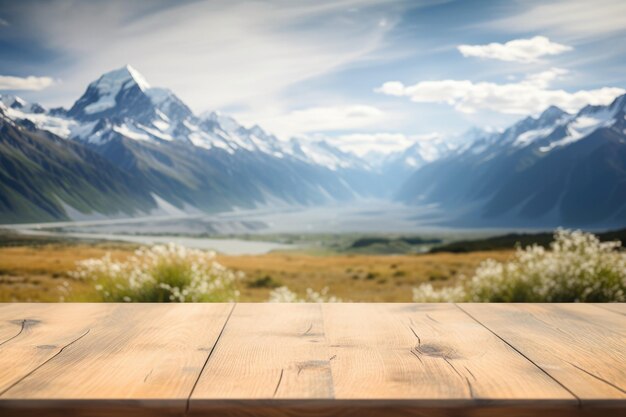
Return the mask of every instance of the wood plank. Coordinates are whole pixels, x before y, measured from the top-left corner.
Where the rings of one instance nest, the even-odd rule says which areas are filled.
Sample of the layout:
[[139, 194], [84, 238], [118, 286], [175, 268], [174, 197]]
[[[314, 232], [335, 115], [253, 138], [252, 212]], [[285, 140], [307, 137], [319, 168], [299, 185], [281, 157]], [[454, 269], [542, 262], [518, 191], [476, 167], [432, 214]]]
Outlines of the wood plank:
[[545, 400], [574, 407], [577, 403], [574, 397], [539, 369], [452, 304], [355, 304], [324, 305], [324, 316], [327, 339], [333, 356], [332, 367], [336, 399], [423, 399], [425, 404], [432, 404], [432, 400], [441, 400], [441, 407], [454, 403], [471, 406], [483, 399], [487, 399], [491, 402], [532, 399], [538, 403]]
[[0, 321], [12, 336], [4, 341], [0, 348], [0, 395], [27, 375], [35, 370], [56, 355], [64, 348], [85, 335], [97, 320], [105, 316], [110, 309], [104, 304], [32, 304], [12, 304], [0, 311]]
[[626, 303], [594, 303], [593, 305], [597, 307], [611, 311], [612, 311], [619, 314], [626, 315]]
[[[5, 387], [0, 397], [0, 415], [59, 416], [151, 415], [166, 416], [290, 416], [303, 415], [459, 417], [464, 416], [622, 416], [626, 405], [623, 391], [626, 337], [625, 316], [598, 306], [577, 304], [555, 305], [347, 304], [50, 304], [0, 304], [0, 337], [6, 337], [0, 347], [0, 383]], [[503, 328], [495, 332], [477, 321], [479, 315]], [[587, 388], [592, 396], [583, 397], [582, 408], [574, 394]]]
[[[107, 305], [109, 314], [90, 326], [89, 333], [78, 342], [68, 347], [59, 355], [0, 396], [1, 404], [25, 407], [32, 405], [31, 413], [43, 404], [31, 400], [46, 399], [48, 404], [55, 399], [54, 407], [43, 410], [46, 416], [53, 412], [61, 415], [70, 410], [74, 413], [89, 414], [89, 409], [100, 403], [98, 413], [113, 414], [123, 411], [151, 410], [149, 414], [179, 415], [185, 411], [189, 395], [211, 350], [224, 326], [233, 304], [119, 304]], [[90, 399], [93, 403], [83, 403], [82, 399]], [[81, 410], [80, 406], [89, 407]]]
[[330, 360], [324, 334], [321, 308], [320, 304], [263, 304], [237, 304], [223, 333], [200, 378], [191, 398], [190, 411], [199, 413], [203, 411], [203, 406], [212, 405], [210, 400], [247, 399], [309, 399], [332, 398], [333, 394]]
[[610, 404], [612, 400], [626, 400], [626, 317], [603, 310], [591, 305], [573, 304], [463, 304], [461, 307], [492, 331], [496, 333], [565, 386], [582, 400], [583, 404]]

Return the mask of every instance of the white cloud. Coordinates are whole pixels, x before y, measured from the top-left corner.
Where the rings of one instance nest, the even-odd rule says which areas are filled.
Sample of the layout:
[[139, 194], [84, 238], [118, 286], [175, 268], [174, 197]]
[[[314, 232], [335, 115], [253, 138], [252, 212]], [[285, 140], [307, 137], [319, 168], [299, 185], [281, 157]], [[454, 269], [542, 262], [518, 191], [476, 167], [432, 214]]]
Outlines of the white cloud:
[[551, 105], [556, 105], [568, 111], [576, 111], [587, 104], [598, 105], [607, 105], [616, 97], [626, 92], [623, 88], [607, 87], [590, 90], [581, 90], [573, 92], [568, 92], [561, 89], [550, 89], [550, 83], [568, 72], [564, 69], [554, 68], [543, 72], [529, 75], [523, 81], [499, 84], [491, 82], [474, 82], [467, 80], [454, 80], [422, 81], [408, 87], [397, 81], [387, 82], [375, 90], [380, 93], [395, 96], [409, 97], [412, 101], [420, 103], [447, 103], [460, 112], [471, 113], [484, 109], [507, 114], [526, 114], [539, 112]]
[[49, 77], [42, 77], [30, 76], [26, 77], [4, 76], [0, 75], [0, 90], [42, 90], [54, 84], [54, 80]]
[[347, 105], [313, 107], [295, 110], [284, 113], [280, 112], [272, 114], [254, 114], [250, 117], [242, 116], [241, 120], [257, 121], [266, 129], [284, 138], [297, 135], [319, 132], [350, 130], [372, 126], [386, 119], [386, 113], [376, 107], [359, 104]]
[[518, 39], [509, 41], [505, 43], [492, 43], [484, 45], [459, 45], [457, 48], [464, 57], [475, 57], [493, 59], [513, 62], [533, 62], [544, 56], [551, 55], [555, 55], [572, 50], [573, 48], [569, 46], [550, 41], [547, 37], [541, 36], [536, 36], [529, 39]]
[[349, 151], [361, 156], [373, 151], [379, 153], [387, 154], [405, 149], [417, 142], [429, 142], [439, 140], [442, 138], [441, 134], [435, 132], [421, 135], [407, 135], [399, 133], [378, 132], [380, 133], [358, 133], [342, 135], [326, 139], [344, 151]]
[[501, 30], [522, 32], [533, 31], [546, 31], [552, 33], [557, 33], [570, 38], [588, 40], [592, 37], [626, 32], [625, 18], [626, 14], [626, 3], [622, 0], [562, 0], [547, 2], [543, 0], [525, 1], [525, 10], [512, 16], [486, 24], [490, 27]]
[[216, 0], [209, 2], [183, 2], [160, 9], [143, 4], [114, 1], [106, 2], [67, 2], [66, 7], [59, 7], [60, 2], [44, 2], [29, 10], [28, 30], [38, 34], [46, 46], [73, 57], [76, 65], [60, 75], [65, 80], [64, 93], [70, 101], [83, 92], [85, 85], [105, 71], [129, 64], [138, 69], [152, 85], [169, 87], [196, 111], [239, 106], [263, 108], [269, 100], [274, 100], [288, 87], [296, 83], [326, 74], [364, 59], [382, 48], [384, 36], [395, 27], [402, 11], [401, 6], [388, 7], [388, 0], [353, 0], [306, 2], [281, 1], [273, 2]]

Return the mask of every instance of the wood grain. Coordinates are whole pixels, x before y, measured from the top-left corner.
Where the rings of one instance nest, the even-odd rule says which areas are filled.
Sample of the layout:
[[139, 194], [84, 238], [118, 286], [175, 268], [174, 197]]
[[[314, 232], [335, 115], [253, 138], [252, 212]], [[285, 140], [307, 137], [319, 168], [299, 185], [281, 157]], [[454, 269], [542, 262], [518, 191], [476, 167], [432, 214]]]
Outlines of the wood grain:
[[198, 403], [200, 399], [244, 399], [300, 398], [313, 399], [333, 397], [333, 386], [330, 368], [330, 358], [324, 334], [321, 305], [300, 303], [279, 305], [267, 303], [263, 304], [238, 304], [235, 309], [223, 334], [199, 380], [192, 396], [192, 403]]
[[[112, 400], [113, 410], [139, 408], [155, 408], [175, 412], [183, 412], [192, 388], [196, 381], [210, 351], [215, 343], [233, 306], [226, 304], [191, 304], [187, 305], [147, 304], [106, 305], [108, 313], [97, 320], [86, 320], [88, 333], [77, 342], [65, 347], [62, 353], [3, 393], [1, 399], [31, 399], [62, 400], [69, 399]], [[82, 311], [64, 311], [67, 315], [80, 322]], [[74, 403], [58, 401], [57, 408], [77, 408]], [[73, 305], [69, 310], [83, 310], [89, 305]], [[131, 404], [129, 400], [140, 400], [140, 404]], [[46, 328], [46, 322], [42, 322], [42, 328]], [[105, 305], [91, 305], [100, 308]]]
[[0, 304], [0, 415], [39, 416], [320, 416], [331, 415], [363, 417], [402, 416], [623, 416], [626, 411], [626, 316], [622, 313], [623, 305], [541, 304], [234, 304]]
[[606, 401], [626, 399], [626, 317], [590, 305], [576, 304], [463, 304], [462, 308], [557, 380], [585, 403], [599, 403]]
[[8, 334], [12, 334], [0, 347], [0, 396], [21, 380], [57, 355], [64, 349], [86, 334], [96, 321], [105, 316], [111, 309], [104, 304], [30, 304], [26, 305], [14, 304], [1, 310], [3, 327], [8, 329]]
[[575, 405], [575, 398], [544, 373], [452, 304], [370, 304], [330, 305], [324, 305], [326, 333], [333, 357], [332, 366], [336, 398], [394, 398], [465, 400], [469, 403], [486, 398], [492, 401], [527, 399], [561, 401], [565, 404]]

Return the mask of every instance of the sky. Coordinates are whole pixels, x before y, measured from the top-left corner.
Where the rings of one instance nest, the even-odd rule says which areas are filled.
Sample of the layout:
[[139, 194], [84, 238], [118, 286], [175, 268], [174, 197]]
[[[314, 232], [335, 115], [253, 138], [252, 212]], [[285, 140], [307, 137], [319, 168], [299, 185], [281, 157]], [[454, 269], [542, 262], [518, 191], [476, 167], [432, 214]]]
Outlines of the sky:
[[472, 127], [500, 129], [529, 114], [536, 114], [553, 104], [573, 113], [587, 104], [607, 104], [626, 91], [626, 0], [526, 0], [418, 1], [359, 0], [177, 1], [0, 0], [0, 93], [14, 94], [49, 107], [70, 107], [91, 82], [105, 72], [130, 63], [154, 86], [169, 88], [198, 114], [219, 109], [247, 125], [258, 124], [283, 139], [291, 137], [324, 137], [347, 150], [363, 154], [370, 151], [392, 152], [419, 141], [462, 137], [462, 132]]

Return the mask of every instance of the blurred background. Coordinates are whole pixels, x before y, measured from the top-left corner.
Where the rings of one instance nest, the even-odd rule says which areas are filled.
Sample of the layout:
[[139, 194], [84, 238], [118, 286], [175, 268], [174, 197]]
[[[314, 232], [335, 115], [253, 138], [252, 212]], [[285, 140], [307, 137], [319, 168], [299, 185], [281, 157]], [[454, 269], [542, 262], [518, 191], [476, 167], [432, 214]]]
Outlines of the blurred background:
[[626, 233], [626, 4], [619, 1], [409, 1], [356, 0], [311, 2], [273, 1], [28, 1], [0, 3], [0, 301], [76, 301], [341, 301], [605, 301], [625, 299], [626, 263], [619, 243]]

